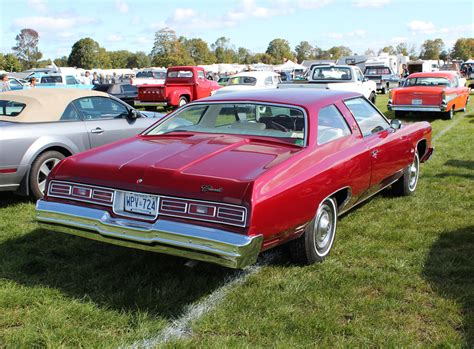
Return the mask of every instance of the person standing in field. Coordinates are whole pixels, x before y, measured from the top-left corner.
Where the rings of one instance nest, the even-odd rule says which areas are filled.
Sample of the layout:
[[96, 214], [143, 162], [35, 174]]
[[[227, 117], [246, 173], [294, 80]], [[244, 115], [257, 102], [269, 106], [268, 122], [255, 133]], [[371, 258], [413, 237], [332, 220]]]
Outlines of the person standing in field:
[[0, 92], [4, 92], [12, 90], [11, 89], [9, 81], [8, 76], [7, 74], [2, 74], [0, 77], [1, 77], [0, 84]]

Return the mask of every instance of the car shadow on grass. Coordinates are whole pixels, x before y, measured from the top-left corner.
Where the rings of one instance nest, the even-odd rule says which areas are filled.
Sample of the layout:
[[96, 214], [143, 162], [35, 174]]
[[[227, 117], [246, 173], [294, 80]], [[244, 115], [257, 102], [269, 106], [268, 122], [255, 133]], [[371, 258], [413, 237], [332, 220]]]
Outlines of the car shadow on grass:
[[0, 209], [3, 208], [13, 205], [19, 204], [22, 203], [35, 203], [35, 200], [28, 197], [22, 196], [17, 195], [10, 192], [3, 192], [1, 193], [0, 194]]
[[23, 285], [32, 287], [41, 286], [59, 289], [67, 295], [80, 300], [87, 299], [102, 307], [119, 311], [141, 311], [153, 317], [173, 319], [185, 311], [186, 306], [199, 300], [221, 286], [231, 277], [236, 275], [239, 271], [201, 262], [192, 268], [184, 266], [186, 260], [176, 257], [115, 246], [63, 234], [50, 232], [42, 229], [37, 229], [16, 239], [10, 239], [0, 244], [0, 278], [11, 280]]
[[463, 336], [466, 343], [466, 348], [474, 348], [474, 240], [474, 226], [469, 226], [455, 231], [444, 232], [432, 246], [424, 266], [423, 275], [433, 287], [441, 296], [452, 299], [462, 305], [463, 321]]

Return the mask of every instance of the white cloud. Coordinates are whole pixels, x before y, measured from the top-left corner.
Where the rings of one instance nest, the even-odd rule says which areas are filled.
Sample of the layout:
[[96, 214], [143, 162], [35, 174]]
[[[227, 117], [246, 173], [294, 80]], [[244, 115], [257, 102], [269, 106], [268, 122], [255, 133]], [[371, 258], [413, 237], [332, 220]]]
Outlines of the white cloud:
[[345, 35], [341, 33], [337, 33], [333, 32], [332, 33], [328, 33], [327, 35], [329, 38], [338, 39], [342, 39], [344, 36]]
[[35, 11], [43, 13], [47, 11], [48, 10], [48, 6], [47, 5], [46, 0], [28, 0], [27, 4], [28, 6], [29, 7]]
[[36, 29], [39, 33], [46, 32], [54, 32], [67, 29], [74, 28], [78, 26], [83, 25], [99, 23], [100, 22], [96, 19], [88, 17], [79, 17], [75, 16], [67, 17], [45, 16], [33, 16], [29, 17], [23, 17], [13, 20], [13, 26], [20, 28], [31, 27]]
[[115, 5], [116, 8], [118, 12], [123, 13], [128, 13], [129, 9], [128, 5], [125, 1], [121, 0], [116, 0]]
[[[264, 6], [257, 4], [257, 0], [242, 0], [240, 4], [223, 15], [211, 18], [206, 13], [190, 8], [176, 8], [173, 13], [165, 22], [165, 26], [168, 26], [178, 31], [187, 31], [234, 27], [245, 21], [253, 19], [268, 19], [277, 16], [281, 16], [293, 13], [297, 10], [304, 10], [317, 9], [330, 3], [334, 0], [277, 0], [271, 3], [271, 6]], [[157, 29], [164, 26], [160, 24], [154, 24], [152, 29]]]
[[376, 7], [376, 8], [385, 6], [391, 2], [391, 0], [357, 0], [353, 1], [353, 6], [362, 8], [369, 7]]
[[431, 22], [427, 22], [419, 20], [414, 20], [406, 24], [409, 30], [416, 34], [418, 33], [427, 34], [431, 34], [435, 32], [435, 27], [433, 23]]

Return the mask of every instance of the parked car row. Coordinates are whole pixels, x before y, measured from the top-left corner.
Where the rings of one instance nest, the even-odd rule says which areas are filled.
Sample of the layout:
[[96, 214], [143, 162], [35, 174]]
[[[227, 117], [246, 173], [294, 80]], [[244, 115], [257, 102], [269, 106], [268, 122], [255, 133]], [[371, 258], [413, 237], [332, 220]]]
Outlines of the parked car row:
[[[279, 74], [271, 72], [244, 72], [230, 77], [224, 87], [208, 80], [204, 69], [199, 67], [172, 67], [168, 69], [164, 83], [135, 86], [127, 83], [96, 85], [96, 91], [72, 89], [36, 89], [6, 92], [0, 95], [0, 148], [12, 150], [0, 153], [0, 191], [12, 190], [38, 198], [37, 219], [44, 228], [112, 244], [184, 257], [239, 269], [253, 263], [261, 252], [288, 243], [294, 261], [307, 264], [324, 260], [330, 252], [335, 240], [338, 217], [382, 190], [389, 189], [394, 195], [405, 196], [415, 193], [421, 165], [433, 154], [430, 123], [424, 122], [404, 124], [398, 119], [388, 120], [374, 105], [378, 82], [367, 78], [357, 66], [324, 64], [313, 67], [307, 83], [281, 83]], [[390, 88], [389, 107], [398, 117], [408, 112], [441, 112], [449, 118], [457, 110], [464, 110], [470, 93], [454, 72], [412, 73], [401, 88]], [[128, 104], [146, 106], [164, 105], [179, 107], [166, 116], [138, 111]]]

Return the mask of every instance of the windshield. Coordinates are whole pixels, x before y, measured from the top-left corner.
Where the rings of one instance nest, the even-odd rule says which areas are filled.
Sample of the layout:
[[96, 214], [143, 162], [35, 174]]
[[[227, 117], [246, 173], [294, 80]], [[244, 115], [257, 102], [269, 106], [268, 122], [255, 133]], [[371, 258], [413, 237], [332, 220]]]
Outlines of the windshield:
[[389, 68], [387, 67], [366, 67], [364, 74], [365, 75], [390, 75], [391, 73]]
[[232, 134], [250, 136], [260, 136], [276, 138], [294, 144], [303, 146], [305, 142], [305, 130], [306, 126], [305, 115], [302, 110], [290, 107], [261, 104], [237, 103], [214, 103], [193, 105], [179, 110], [164, 121], [149, 131], [146, 135], [159, 135], [177, 132], [208, 133], [217, 134]]
[[255, 86], [257, 81], [258, 80], [254, 77], [246, 76], [235, 76], [237, 77], [233, 77], [229, 78], [228, 85], [248, 85]]
[[314, 68], [313, 73], [313, 80], [335, 80], [346, 81], [352, 79], [351, 70], [349, 67], [329, 67], [318, 67]]
[[418, 77], [414, 78], [408, 78], [405, 84], [405, 86], [449, 86], [449, 81], [447, 78], [437, 77]]

